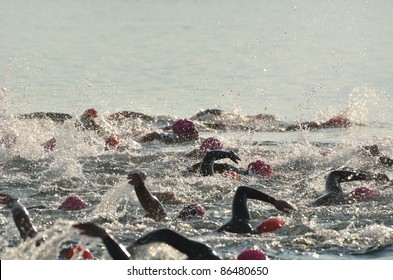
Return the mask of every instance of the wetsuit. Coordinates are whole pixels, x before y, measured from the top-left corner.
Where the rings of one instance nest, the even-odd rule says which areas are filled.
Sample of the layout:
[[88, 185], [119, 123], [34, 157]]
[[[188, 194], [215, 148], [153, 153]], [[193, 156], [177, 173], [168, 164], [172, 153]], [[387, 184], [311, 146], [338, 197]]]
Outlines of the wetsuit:
[[378, 180], [382, 174], [374, 174], [366, 172], [358, 171], [336, 170], [338, 171], [332, 171], [327, 177], [325, 185], [326, 194], [316, 199], [312, 204], [312, 206], [317, 206], [339, 204], [349, 203], [354, 200], [344, 195], [340, 183], [344, 182], [366, 180]]
[[211, 176], [217, 173], [222, 173], [226, 171], [234, 171], [239, 174], [247, 174], [247, 171], [242, 170], [231, 165], [224, 163], [215, 163], [215, 160], [219, 160], [221, 159], [228, 158], [236, 163], [241, 159], [232, 151], [214, 150], [212, 151], [208, 151], [203, 158], [202, 161], [192, 166], [187, 170], [194, 172], [199, 172], [203, 176]]
[[253, 228], [250, 223], [250, 216], [247, 205], [247, 199], [254, 199], [274, 204], [276, 199], [256, 189], [249, 187], [245, 186], [241, 186], [237, 188], [234, 196], [232, 206], [232, 217], [230, 221], [219, 228], [217, 231], [226, 231], [236, 233], [253, 233], [255, 232]]
[[167, 244], [179, 251], [183, 253], [187, 256], [189, 260], [218, 260], [220, 259], [216, 254], [210, 247], [206, 245], [189, 239], [180, 234], [169, 229], [160, 229], [151, 232], [138, 239], [135, 243], [140, 245], [145, 244], [156, 242], [162, 242]]

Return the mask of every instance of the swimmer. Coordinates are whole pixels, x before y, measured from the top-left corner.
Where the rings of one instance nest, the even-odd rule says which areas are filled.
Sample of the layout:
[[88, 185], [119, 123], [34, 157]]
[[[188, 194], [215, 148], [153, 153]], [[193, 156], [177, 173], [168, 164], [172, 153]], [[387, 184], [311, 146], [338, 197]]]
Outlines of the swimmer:
[[231, 159], [233, 162], [238, 163], [241, 159], [232, 151], [216, 150], [208, 151], [203, 158], [202, 162], [197, 163], [190, 167], [187, 171], [193, 172], [197, 172], [204, 176], [211, 176], [217, 173], [223, 173], [227, 171], [233, 171], [240, 175], [254, 175], [269, 176], [272, 172], [272, 168], [267, 164], [263, 161], [259, 160], [252, 162], [248, 165], [247, 170], [241, 169], [225, 163], [216, 163], [215, 160], [227, 158]]
[[260, 233], [259, 229], [253, 229], [250, 223], [250, 219], [251, 219], [247, 205], [247, 199], [253, 199], [262, 201], [267, 202], [273, 205], [276, 209], [284, 212], [285, 213], [289, 213], [296, 210], [294, 206], [283, 200], [279, 200], [256, 189], [246, 186], [241, 186], [237, 188], [234, 196], [232, 206], [232, 217], [230, 221], [222, 226], [216, 231], [220, 232], [224, 231], [228, 232], [244, 234], [245, 233]]
[[223, 149], [223, 145], [219, 139], [215, 137], [209, 137], [205, 139], [204, 139], [200, 145], [198, 149], [195, 149], [187, 154], [185, 155], [188, 157], [194, 157], [199, 158], [204, 156], [208, 151], [217, 150], [221, 150]]
[[84, 235], [101, 238], [102, 241], [106, 247], [109, 253], [114, 260], [130, 260], [130, 255], [124, 247], [120, 245], [102, 228], [93, 223], [80, 223], [78, 224], [74, 224], [73, 227], [79, 229], [81, 234]]
[[312, 204], [312, 206], [320, 206], [355, 203], [358, 199], [362, 201], [370, 199], [377, 199], [378, 195], [376, 192], [367, 188], [361, 188], [355, 189], [350, 195], [345, 195], [341, 187], [340, 183], [344, 182], [355, 181], [368, 181], [372, 180], [389, 182], [389, 178], [384, 174], [379, 174], [381, 173], [374, 174], [367, 172], [358, 171], [336, 170], [328, 174], [325, 185], [326, 194], [316, 199]]
[[131, 251], [136, 247], [142, 245], [158, 242], [164, 243], [172, 247], [177, 250], [186, 255], [188, 260], [220, 260], [221, 258], [208, 246], [199, 242], [194, 241], [172, 230], [168, 229], [159, 229], [151, 232], [143, 236], [126, 248]]
[[165, 243], [171, 246], [187, 256], [189, 260], [221, 260], [212, 249], [206, 245], [189, 239], [178, 233], [169, 229], [160, 229], [151, 232], [138, 239], [125, 249], [120, 245], [102, 228], [92, 223], [80, 223], [72, 226], [81, 230], [81, 234], [93, 237], [97, 237], [101, 238], [112, 258], [116, 260], [129, 260], [130, 256], [129, 251], [133, 251], [137, 246], [157, 242]]
[[107, 119], [111, 121], [118, 121], [126, 119], [131, 119], [131, 118], [135, 119], [139, 119], [147, 121], [155, 121], [155, 118], [141, 113], [129, 111], [123, 111], [115, 113], [114, 113], [108, 116]]
[[[146, 216], [155, 220], [158, 221], [162, 220], [168, 217], [166, 212], [160, 200], [154, 195], [147, 189], [144, 182], [146, 179], [146, 175], [142, 173], [136, 173], [130, 173], [127, 178], [129, 180], [129, 184], [134, 186], [134, 189], [139, 201], [146, 212]], [[205, 209], [198, 203], [191, 203], [191, 204], [184, 206], [182, 210], [178, 214], [177, 218], [183, 219], [187, 219], [191, 217], [202, 217], [205, 213]], [[174, 193], [170, 193], [166, 192], [164, 195], [171, 198], [172, 201], [178, 201]]]
[[378, 146], [376, 145], [373, 145], [369, 146], [365, 146], [364, 149], [368, 152], [370, 156], [373, 156], [377, 158], [377, 162], [384, 165], [389, 166], [393, 166], [393, 159], [388, 157], [381, 154]]
[[301, 123], [299, 124], [291, 125], [285, 128], [285, 131], [309, 130], [314, 130], [326, 128], [347, 128], [351, 126], [353, 122], [349, 119], [345, 117], [337, 116], [338, 117], [333, 117], [328, 120], [324, 122], [315, 122], [313, 121]]
[[141, 138], [141, 143], [151, 142], [155, 140], [161, 141], [166, 144], [177, 144], [192, 141], [198, 140], [199, 134], [196, 125], [191, 121], [187, 119], [181, 119], [172, 124], [172, 129], [173, 133], [165, 133], [153, 132], [146, 135]]
[[62, 124], [67, 120], [72, 118], [73, 117], [69, 114], [63, 113], [41, 112], [33, 112], [35, 113], [31, 113], [19, 115], [17, 117], [21, 119], [47, 119], [53, 121], [53, 122]]
[[[11, 210], [12, 215], [13, 219], [22, 239], [25, 240], [36, 237], [38, 233], [36, 229], [33, 225], [30, 219], [28, 211], [23, 204], [19, 202], [19, 200], [8, 195], [0, 192], [0, 204], [4, 205]], [[43, 240], [41, 239], [36, 242], [37, 247]]]

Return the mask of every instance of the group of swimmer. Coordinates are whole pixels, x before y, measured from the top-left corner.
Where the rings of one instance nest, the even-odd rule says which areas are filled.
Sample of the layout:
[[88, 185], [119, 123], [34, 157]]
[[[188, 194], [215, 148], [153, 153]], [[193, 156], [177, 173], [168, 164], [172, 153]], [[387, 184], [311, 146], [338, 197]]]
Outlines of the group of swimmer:
[[[271, 176], [273, 167], [261, 160], [257, 160], [248, 164], [246, 169], [239, 168], [229, 164], [216, 162], [223, 159], [228, 159], [237, 164], [241, 159], [234, 151], [225, 149], [220, 141], [214, 137], [199, 140], [198, 127], [192, 120], [203, 120], [207, 115], [219, 116], [225, 113], [220, 110], [206, 110], [188, 119], [181, 119], [176, 121], [169, 127], [162, 128], [162, 132], [151, 132], [144, 135], [139, 139], [140, 143], [148, 144], [153, 141], [158, 141], [164, 144], [174, 144], [201, 141], [200, 149], [189, 154], [201, 159], [187, 170], [205, 176], [213, 176], [219, 173], [224, 174], [229, 172], [233, 176]], [[113, 259], [129, 259], [134, 248], [139, 245], [157, 242], [164, 242], [186, 255], [188, 259], [220, 259], [219, 255], [209, 246], [189, 239], [181, 234], [167, 228], [154, 230], [141, 237], [127, 247], [122, 246], [103, 228], [92, 222], [74, 223], [73, 227], [79, 229], [81, 234], [101, 239]], [[368, 200], [377, 200], [379, 196], [378, 192], [365, 187], [358, 188], [346, 194], [342, 188], [341, 183], [352, 181], [368, 181], [387, 182], [391, 180], [384, 174], [367, 172], [359, 170], [347, 169], [331, 171], [327, 176], [325, 186], [325, 194], [315, 199], [310, 206], [324, 206], [351, 203]], [[297, 210], [296, 206], [288, 202], [261, 191], [255, 187], [243, 186], [236, 187], [232, 203], [232, 215], [228, 222], [218, 228], [216, 232], [229, 232], [237, 234], [258, 234], [265, 231], [263, 224], [252, 226], [252, 221], [247, 204], [248, 199], [257, 200], [271, 204], [278, 210], [284, 213], [290, 213]], [[150, 192], [146, 185], [147, 175], [140, 172], [129, 173], [127, 178], [148, 218], [158, 221], [170, 219], [161, 200], [177, 200], [176, 194], [172, 192], [156, 193]], [[36, 238], [38, 233], [29, 216], [28, 211], [19, 200], [4, 193], [0, 193], [0, 203], [11, 210], [13, 219], [22, 239]], [[98, 115], [96, 109], [87, 109], [76, 123], [77, 129], [94, 131], [105, 140], [107, 150], [119, 147], [120, 143], [116, 136], [109, 133], [95, 121]], [[323, 123], [309, 122], [287, 127], [286, 132], [298, 129], [316, 129], [330, 127], [347, 127], [351, 123], [348, 119], [333, 118]], [[204, 218], [206, 210], [201, 202], [193, 202], [184, 206], [173, 219], [187, 220], [193, 218]], [[70, 115], [57, 113], [33, 113], [20, 116], [20, 118], [48, 118], [57, 123], [62, 123], [72, 118]], [[109, 115], [107, 119], [119, 121], [128, 118], [138, 118], [152, 122], [155, 118], [139, 113], [125, 111]], [[67, 198], [59, 208], [65, 210], [81, 210], [89, 206], [76, 196]], [[379, 163], [389, 166], [393, 166], [393, 160], [381, 154], [377, 145], [362, 147], [369, 155], [377, 158]], [[56, 139], [52, 138], [43, 144], [46, 151], [53, 151], [56, 147]], [[253, 250], [254, 253], [243, 254], [242, 258], [255, 259], [257, 254], [261, 258], [268, 258], [262, 252]], [[258, 115], [253, 117], [270, 121], [276, 119], [272, 116]], [[36, 240], [36, 246], [40, 246], [45, 240], [41, 238]], [[218, 123], [216, 125], [204, 123], [207, 127], [221, 127]]]

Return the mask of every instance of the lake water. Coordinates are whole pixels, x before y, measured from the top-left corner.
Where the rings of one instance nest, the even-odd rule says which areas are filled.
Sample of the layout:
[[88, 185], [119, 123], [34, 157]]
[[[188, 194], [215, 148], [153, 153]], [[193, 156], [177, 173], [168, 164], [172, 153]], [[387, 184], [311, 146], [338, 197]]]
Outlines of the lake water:
[[[324, 190], [324, 177], [329, 170], [345, 166], [393, 175], [391, 168], [378, 165], [374, 160], [358, 152], [361, 145], [378, 144], [382, 153], [392, 157], [393, 25], [393, 2], [389, 1], [227, 1], [48, 1], [20, 1], [2, 0], [0, 4], [0, 135], [11, 132], [18, 137], [14, 146], [0, 146], [0, 190], [18, 197], [27, 206], [46, 204], [54, 210], [31, 210], [32, 219], [47, 241], [39, 250], [30, 248], [31, 242], [22, 244], [7, 209], [0, 211], [1, 259], [54, 259], [62, 241], [81, 238], [70, 227], [70, 223], [81, 220], [93, 220], [108, 229], [123, 245], [153, 229], [167, 226], [213, 247], [222, 258], [233, 259], [239, 251], [248, 246], [258, 246], [274, 259], [393, 259], [392, 187], [371, 185], [382, 190], [386, 198], [381, 202], [370, 202], [347, 206], [308, 208], [308, 203]], [[229, 148], [237, 149], [242, 166], [256, 159], [263, 159], [272, 165], [276, 175], [272, 178], [242, 178], [240, 182], [217, 175], [209, 178], [184, 174], [191, 161], [183, 155], [201, 143], [168, 146], [157, 143], [137, 146], [138, 135], [129, 135], [129, 130], [145, 132], [160, 128], [163, 122], [192, 116], [202, 109], [220, 109], [235, 115], [227, 122], [251, 126], [247, 131], [232, 130], [228, 131], [201, 130], [201, 137], [216, 136]], [[214, 233], [215, 229], [230, 218], [232, 196], [238, 185], [251, 185], [294, 203], [300, 209], [292, 215], [283, 215], [268, 205], [251, 201], [249, 205], [255, 224], [269, 216], [281, 216], [288, 225], [278, 232], [259, 236], [244, 236]], [[126, 180], [126, 173], [132, 170], [144, 170], [148, 175], [148, 187], [154, 190], [173, 190], [184, 200], [199, 200], [208, 210], [207, 218], [198, 221], [159, 223], [143, 218], [143, 212]], [[96, 134], [77, 132], [70, 120], [61, 125], [44, 120], [21, 120], [14, 117], [20, 114], [35, 112], [66, 112], [77, 118], [88, 108], [97, 108], [102, 125], [123, 137], [130, 147], [127, 151], [106, 151]], [[346, 129], [335, 128], [313, 131], [281, 132], [276, 127], [306, 121], [324, 121], [336, 115], [346, 115], [354, 124]], [[102, 117], [121, 110], [140, 112], [165, 120], [154, 125], [132, 120], [117, 124], [109, 123]], [[90, 203], [90, 210], [66, 214], [55, 208], [69, 193], [76, 193]], [[175, 252], [161, 245], [162, 252], [156, 253], [151, 247], [134, 258], [180, 258]], [[277, 123], [246, 123], [243, 118], [261, 113], [276, 115]], [[110, 258], [97, 240], [82, 239], [99, 258]], [[53, 137], [59, 140], [55, 151], [46, 153], [40, 144]], [[175, 215], [178, 206], [166, 206]], [[127, 203], [124, 210], [119, 210], [118, 204]], [[349, 184], [344, 190], [352, 189], [356, 184]], [[96, 140], [86, 142], [86, 137]]]

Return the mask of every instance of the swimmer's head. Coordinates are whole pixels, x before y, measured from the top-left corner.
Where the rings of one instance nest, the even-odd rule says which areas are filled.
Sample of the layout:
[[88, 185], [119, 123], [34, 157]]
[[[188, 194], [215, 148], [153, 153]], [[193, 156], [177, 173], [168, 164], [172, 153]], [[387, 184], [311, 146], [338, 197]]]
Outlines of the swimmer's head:
[[198, 135], [198, 131], [194, 123], [191, 121], [187, 119], [180, 119], [173, 124], [172, 127], [173, 132], [179, 136], [180, 137], [188, 137]]
[[339, 116], [338, 116], [330, 118], [330, 119], [324, 123], [327, 125], [332, 126], [338, 126], [336, 127], [345, 126], [349, 126], [351, 124], [351, 120], [345, 117]]
[[106, 147], [109, 148], [113, 148], [117, 147], [120, 143], [120, 141], [114, 136], [112, 135], [108, 137], [105, 141]]
[[260, 160], [256, 160], [258, 161], [251, 162], [248, 166], [248, 172], [250, 175], [254, 175], [256, 174], [262, 176], [268, 176], [272, 174], [273, 172], [273, 171], [270, 165]]
[[353, 190], [352, 190], [350, 195], [355, 199], [359, 201], [367, 201], [374, 200], [379, 198], [379, 196], [378, 192], [375, 191], [366, 187], [358, 187]]
[[223, 149], [223, 146], [219, 139], [218, 139], [214, 137], [208, 137], [210, 138], [206, 138], [202, 143], [199, 149], [203, 152], [205, 152], [211, 150], [219, 150]]
[[60, 209], [68, 211], [75, 211], [84, 209], [88, 208], [88, 204], [80, 198], [74, 195], [71, 195], [67, 197], [59, 207], [58, 209]]
[[274, 217], [270, 217], [262, 222], [256, 229], [256, 232], [259, 233], [272, 232], [283, 227], [285, 224], [283, 220]]
[[191, 203], [191, 204], [184, 206], [182, 210], [180, 212], [177, 218], [186, 219], [194, 217], [202, 217], [204, 216], [206, 212], [202, 205], [198, 203]]
[[238, 255], [237, 259], [240, 260], [268, 260], [268, 258], [264, 252], [257, 248], [253, 248], [251, 249], [247, 249]]
[[96, 109], [92, 108], [89, 109], [88, 109], [82, 114], [81, 118], [84, 119], [93, 119], [98, 117], [98, 113]]
[[63, 259], [71, 260], [72, 259], [81, 259], [90, 260], [94, 259], [94, 257], [92, 253], [87, 249], [86, 249], [79, 245], [72, 245], [71, 248], [63, 250], [60, 253], [60, 258]]

